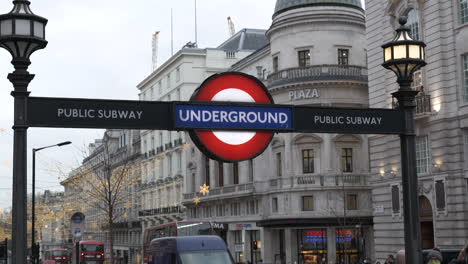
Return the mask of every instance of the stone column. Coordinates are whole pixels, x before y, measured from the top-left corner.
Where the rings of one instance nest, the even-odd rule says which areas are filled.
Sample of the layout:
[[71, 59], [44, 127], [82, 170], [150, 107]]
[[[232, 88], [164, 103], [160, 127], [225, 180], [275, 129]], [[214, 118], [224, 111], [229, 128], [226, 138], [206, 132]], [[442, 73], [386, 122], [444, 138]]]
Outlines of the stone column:
[[[261, 249], [261, 254], [263, 262], [263, 264], [270, 264], [274, 263], [274, 256], [272, 248], [273, 249], [274, 248], [273, 241], [275, 241], [274, 238], [273, 230], [268, 228], [262, 228], [261, 232], [260, 230], [261, 245], [262, 251]], [[250, 247], [252, 245], [249, 245], [249, 249]]]
[[336, 262], [336, 228], [334, 227], [328, 227], [327, 230], [327, 260], [329, 264], [337, 263]]

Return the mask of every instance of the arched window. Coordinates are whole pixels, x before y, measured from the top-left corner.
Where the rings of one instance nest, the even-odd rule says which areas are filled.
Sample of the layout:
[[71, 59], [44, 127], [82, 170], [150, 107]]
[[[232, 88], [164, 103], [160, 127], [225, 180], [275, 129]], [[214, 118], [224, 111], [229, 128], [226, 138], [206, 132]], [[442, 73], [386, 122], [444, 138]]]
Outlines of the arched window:
[[412, 9], [408, 14], [407, 26], [410, 28], [410, 36], [415, 40], [420, 40], [420, 20], [418, 11], [414, 9]]

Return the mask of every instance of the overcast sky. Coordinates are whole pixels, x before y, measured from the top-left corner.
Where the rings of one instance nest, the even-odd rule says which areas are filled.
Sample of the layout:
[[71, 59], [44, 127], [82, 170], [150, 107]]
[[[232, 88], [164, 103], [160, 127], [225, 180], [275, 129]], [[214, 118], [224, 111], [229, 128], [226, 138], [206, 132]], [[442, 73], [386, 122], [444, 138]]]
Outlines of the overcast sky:
[[[86, 98], [125, 99], [138, 100], [138, 91], [135, 86], [151, 72], [151, 36], [154, 31], [160, 31], [158, 59], [160, 65], [171, 56], [170, 12], [173, 8], [174, 52], [178, 51], [186, 42], [195, 40], [194, 29], [194, 0], [137, 0], [30, 0], [32, 12], [48, 19], [46, 30], [48, 46], [32, 55], [29, 71], [36, 75], [29, 87], [32, 96]], [[103, 130], [29, 128], [28, 133], [28, 185], [31, 186], [31, 149], [54, 144], [64, 141], [73, 141], [72, 145], [47, 149], [36, 153], [36, 192], [42, 192], [46, 189], [62, 190], [59, 183], [71, 169], [77, 167], [83, 158], [82, 150], [95, 139], [102, 137]], [[230, 15], [237, 31], [246, 27], [268, 29], [276, 0], [197, 0], [198, 24], [198, 38], [199, 48], [215, 47], [228, 38], [229, 32], [226, 18]], [[0, 103], [1, 107], [0, 124], [0, 208], [11, 207], [13, 129], [13, 99], [10, 95], [13, 86], [6, 78], [7, 74], [13, 71], [10, 54], [6, 50], [0, 49]], [[2, 0], [0, 4], [0, 13], [8, 13], [12, 8], [12, 1]]]
[[[52, 0], [30, 0], [32, 11], [36, 14], [47, 18], [46, 37], [49, 43], [45, 49], [37, 51], [32, 55], [29, 71], [36, 75], [29, 87], [32, 96], [84, 98], [123, 99], [138, 100], [138, 91], [135, 86], [151, 72], [151, 37], [153, 32], [160, 31], [158, 61], [160, 65], [171, 56], [170, 14], [173, 9], [174, 53], [189, 41], [194, 41], [194, 0]], [[72, 168], [76, 168], [84, 157], [83, 150], [95, 139], [102, 138], [103, 130], [29, 128], [28, 133], [28, 185], [30, 191], [31, 181], [31, 149], [50, 145], [65, 141], [73, 141], [72, 145], [47, 149], [36, 153], [36, 193], [46, 190], [62, 190], [59, 183]], [[270, 26], [276, 0], [197, 0], [198, 28], [198, 43], [200, 48], [215, 47], [228, 38], [227, 16], [231, 16], [237, 30], [244, 28], [253, 28], [266, 29]], [[13, 71], [10, 54], [5, 49], [0, 49], [0, 103], [1, 107], [0, 124], [0, 208], [11, 207], [13, 129], [13, 99], [10, 95], [13, 86], [6, 78], [8, 73]], [[0, 4], [0, 14], [7, 13], [13, 8], [12, 1], [2, 0]]]

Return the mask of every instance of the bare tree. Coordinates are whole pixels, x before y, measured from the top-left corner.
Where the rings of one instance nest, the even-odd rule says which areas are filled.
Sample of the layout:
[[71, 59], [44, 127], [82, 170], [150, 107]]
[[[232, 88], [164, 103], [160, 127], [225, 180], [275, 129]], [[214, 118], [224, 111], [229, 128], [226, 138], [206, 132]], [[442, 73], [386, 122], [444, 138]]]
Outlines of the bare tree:
[[98, 221], [102, 223], [101, 228], [107, 235], [108, 245], [110, 252], [110, 263], [113, 263], [114, 229], [114, 223], [119, 219], [125, 215], [125, 210], [118, 210], [124, 208], [131, 196], [132, 187], [139, 183], [140, 179], [137, 167], [138, 163], [133, 161], [138, 157], [138, 153], [133, 152], [123, 147], [117, 145], [116, 138], [112, 135], [112, 131], [106, 131], [103, 140], [83, 162], [82, 169], [80, 170], [78, 180], [73, 183], [81, 190], [81, 195], [90, 215], [94, 221]]

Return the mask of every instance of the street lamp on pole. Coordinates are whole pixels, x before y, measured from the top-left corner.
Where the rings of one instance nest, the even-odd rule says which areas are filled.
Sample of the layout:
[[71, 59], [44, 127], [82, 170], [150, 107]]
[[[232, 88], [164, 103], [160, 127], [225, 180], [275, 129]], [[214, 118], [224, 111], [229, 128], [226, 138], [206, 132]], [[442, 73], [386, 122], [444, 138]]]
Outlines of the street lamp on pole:
[[31, 211], [32, 219], [32, 224], [31, 231], [32, 229], [31, 238], [31, 248], [32, 262], [33, 264], [37, 264], [38, 262], [38, 254], [39, 254], [37, 246], [35, 243], [35, 160], [36, 152], [37, 152], [44, 149], [58, 146], [59, 147], [70, 144], [72, 143], [70, 141], [66, 141], [60, 143], [43, 147], [39, 148], [33, 148], [32, 151], [32, 213]]
[[415, 136], [415, 125], [414, 118], [415, 96], [419, 93], [411, 88], [411, 84], [413, 80], [413, 73], [427, 64], [424, 60], [425, 54], [425, 44], [421, 41], [413, 40], [409, 35], [410, 29], [404, 25], [407, 21], [406, 17], [399, 17], [400, 26], [396, 31], [395, 38], [390, 42], [382, 45], [384, 58], [384, 62], [382, 66], [393, 71], [396, 75], [400, 87], [398, 91], [391, 94], [398, 100], [398, 107], [404, 114], [404, 132], [400, 134], [401, 150], [401, 157], [404, 217], [404, 230], [405, 252], [406, 263], [417, 264], [423, 263], [421, 248], [421, 237], [418, 192], [418, 183], [416, 165]]
[[12, 230], [12, 264], [26, 264], [27, 246], [27, 166], [27, 130], [28, 126], [26, 120], [26, 101], [29, 95], [27, 89], [28, 85], [35, 76], [27, 71], [30, 61], [31, 54], [37, 50], [45, 48], [47, 44], [45, 37], [45, 27], [47, 23], [47, 19], [36, 15], [29, 9], [30, 2], [26, 0], [13, 0], [14, 7], [9, 13], [0, 15], [0, 46], [9, 51], [13, 58], [11, 62], [15, 68], [14, 72], [9, 74], [8, 78], [14, 87], [14, 91], [11, 93], [14, 98], [14, 123], [13, 128], [14, 132], [13, 161]]

